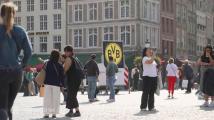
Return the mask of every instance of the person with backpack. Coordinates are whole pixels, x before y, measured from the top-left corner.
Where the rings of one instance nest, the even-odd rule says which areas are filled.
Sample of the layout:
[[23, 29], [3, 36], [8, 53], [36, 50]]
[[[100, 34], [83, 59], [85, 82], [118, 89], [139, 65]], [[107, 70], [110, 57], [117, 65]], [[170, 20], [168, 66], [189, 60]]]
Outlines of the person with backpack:
[[[64, 50], [66, 57], [64, 65], [64, 71], [66, 75], [67, 79], [67, 95], [66, 108], [70, 110], [69, 111], [65, 116], [68, 117], [80, 117], [81, 115], [79, 108], [79, 102], [78, 104], [77, 94], [82, 81], [83, 78], [84, 80], [84, 70], [82, 66], [79, 61], [75, 58], [74, 59], [73, 47], [69, 46], [66, 46], [64, 49]], [[75, 114], [73, 111], [75, 108]]]
[[169, 92], [168, 98], [174, 98], [174, 91], [175, 83], [177, 78], [178, 68], [176, 64], [174, 64], [174, 59], [172, 58], [170, 58], [168, 62], [168, 64], [166, 68], [167, 73], [168, 85], [168, 94]]
[[95, 60], [96, 58], [96, 54], [92, 54], [91, 57], [91, 58], [86, 64], [84, 68], [85, 68], [87, 74], [88, 88], [88, 96], [89, 102], [94, 102], [98, 100], [96, 98], [95, 100], [96, 90], [97, 85], [96, 85], [99, 74], [99, 69], [97, 64]]
[[115, 102], [115, 94], [114, 85], [116, 81], [116, 77], [115, 75], [118, 71], [118, 66], [114, 63], [113, 58], [111, 55], [109, 58], [109, 63], [106, 68], [106, 78], [107, 84], [110, 90], [110, 96], [108, 100], [106, 101], [109, 102]]
[[[14, 102], [14, 101], [21, 86], [22, 80], [23, 67], [24, 68], [25, 68], [32, 54], [32, 48], [27, 34], [25, 30], [25, 29], [20, 26], [16, 25], [14, 25], [14, 20], [17, 8], [17, 6], [11, 2], [6, 2], [1, 5], [1, 10], [0, 14], [2, 19], [2, 23], [0, 23], [0, 58], [1, 56], [0, 63], [0, 110], [6, 111], [7, 113], [6, 117], [9, 117], [9, 120], [12, 120], [12, 109]], [[21, 52], [23, 49], [23, 59], [20, 59]], [[3, 118], [1, 114], [0, 113], [0, 118]]]
[[185, 77], [188, 81], [187, 89], [186, 93], [188, 94], [191, 93], [192, 85], [192, 81], [194, 74], [192, 67], [189, 65], [189, 61], [187, 60], [185, 60], [183, 68], [184, 73], [183, 71], [184, 75], [184, 79]]

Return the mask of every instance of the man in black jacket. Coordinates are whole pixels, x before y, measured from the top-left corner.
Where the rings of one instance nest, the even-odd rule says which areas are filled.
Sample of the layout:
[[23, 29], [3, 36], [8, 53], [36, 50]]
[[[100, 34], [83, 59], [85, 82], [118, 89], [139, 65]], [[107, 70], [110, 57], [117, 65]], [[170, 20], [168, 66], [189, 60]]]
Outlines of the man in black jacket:
[[95, 60], [96, 59], [96, 55], [94, 54], [92, 54], [91, 57], [91, 59], [86, 63], [85, 68], [87, 74], [88, 88], [88, 96], [89, 102], [94, 102], [97, 100], [95, 100], [96, 84], [99, 74], [99, 69], [97, 64]]
[[188, 81], [188, 84], [186, 93], [191, 93], [192, 83], [193, 73], [194, 75], [192, 67], [189, 65], [189, 61], [187, 60], [185, 60], [185, 63], [183, 67], [184, 75], [184, 79], [185, 77]]

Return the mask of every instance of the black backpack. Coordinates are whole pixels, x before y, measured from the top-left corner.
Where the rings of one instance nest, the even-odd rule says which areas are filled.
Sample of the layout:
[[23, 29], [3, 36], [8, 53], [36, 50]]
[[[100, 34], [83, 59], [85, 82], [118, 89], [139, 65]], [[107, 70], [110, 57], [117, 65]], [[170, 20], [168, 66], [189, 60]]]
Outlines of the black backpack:
[[83, 66], [79, 59], [76, 57], [71, 57], [73, 58], [73, 62], [75, 66], [75, 72], [77, 77], [82, 80], [83, 79], [85, 79], [85, 71]]

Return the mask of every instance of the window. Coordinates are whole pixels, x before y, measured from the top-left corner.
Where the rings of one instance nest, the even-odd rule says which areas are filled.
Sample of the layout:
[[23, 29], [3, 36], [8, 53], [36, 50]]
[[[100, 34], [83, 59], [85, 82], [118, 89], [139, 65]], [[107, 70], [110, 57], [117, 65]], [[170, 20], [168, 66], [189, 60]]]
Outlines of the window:
[[32, 47], [32, 51], [34, 52], [34, 37], [30, 37], [29, 36]]
[[161, 0], [162, 11], [165, 11], [165, 4], [166, 0]]
[[122, 26], [121, 29], [121, 40], [123, 43], [123, 45], [128, 46], [126, 45], [131, 45], [130, 36], [130, 26]]
[[170, 21], [167, 17], [166, 22], [166, 33], [169, 33], [170, 30], [168, 29], [170, 28], [169, 21]]
[[21, 25], [21, 17], [15, 17], [14, 21], [16, 23], [14, 24]]
[[40, 10], [47, 10], [47, 0], [40, 0]]
[[147, 16], [147, 11], [148, 1], [146, 0], [144, 0], [144, 18], [147, 18], [148, 14]]
[[213, 18], [213, 33], [214, 31], [214, 16]]
[[47, 30], [47, 15], [40, 15], [40, 30]]
[[151, 6], [151, 20], [156, 21], [156, 15], [157, 15], [156, 11], [156, 7], [157, 7], [155, 3], [152, 3]]
[[113, 27], [107, 27], [105, 28], [104, 29], [104, 41], [113, 41]]
[[27, 31], [34, 30], [34, 16], [27, 16]]
[[97, 20], [97, 11], [98, 13], [97, 8], [97, 3], [89, 3], [89, 20], [93, 21], [91, 20]]
[[75, 13], [75, 22], [81, 22], [83, 19], [83, 6], [81, 5], [75, 5], [75, 11], [74, 9]]
[[14, 3], [18, 8], [17, 12], [21, 12], [21, 1], [14, 1]]
[[75, 48], [79, 48], [83, 47], [83, 35], [82, 37], [83, 33], [82, 29], [77, 29], [75, 30], [74, 31], [74, 46]]
[[151, 41], [150, 38], [150, 27], [146, 26], [144, 26], [144, 40], [145, 42], [148, 41], [150, 42]]
[[61, 9], [61, 0], [54, 0], [54, 4], [53, 8], [56, 9]]
[[169, 0], [166, 0], [166, 11], [169, 12]]
[[27, 11], [34, 11], [34, 0], [27, 0]]
[[47, 52], [47, 36], [42, 36], [44, 37], [40, 37], [40, 52]]
[[58, 49], [57, 50], [61, 51], [61, 44], [62, 40], [61, 42], [61, 36], [59, 34], [58, 36], [54, 36], [53, 39], [53, 45], [54, 49]]
[[164, 16], [163, 18], [162, 16], [162, 22], [161, 20], [162, 24], [162, 27], [161, 25], [163, 33], [167, 32], [166, 31], [165, 20]]
[[128, 5], [130, 5], [129, 0], [122, 0], [120, 1], [121, 9], [121, 18], [125, 18], [129, 17], [130, 6]]
[[90, 47], [96, 47], [97, 45], [98, 40], [97, 39], [98, 34], [97, 29], [98, 28], [90, 28], [89, 31], [89, 38], [88, 36], [89, 42], [88, 40], [89, 44], [88, 42], [89, 46]]
[[61, 14], [55, 14], [53, 15], [54, 23], [54, 29], [61, 29]]
[[105, 13], [104, 12], [105, 18], [106, 19], [113, 19], [113, 2], [111, 1], [107, 1], [109, 2], [105, 2], [104, 5], [104, 11]]

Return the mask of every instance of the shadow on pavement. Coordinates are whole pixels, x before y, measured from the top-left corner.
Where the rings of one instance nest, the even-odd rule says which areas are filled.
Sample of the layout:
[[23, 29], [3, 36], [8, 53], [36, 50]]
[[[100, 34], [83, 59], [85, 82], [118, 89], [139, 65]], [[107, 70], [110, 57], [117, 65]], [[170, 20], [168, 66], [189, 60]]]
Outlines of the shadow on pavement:
[[78, 104], [84, 105], [91, 104], [93, 104], [91, 102], [82, 102]]
[[[55, 120], [73, 120], [70, 118], [66, 117], [63, 117], [54, 119]], [[50, 118], [46, 119], [48, 118], [43, 118], [33, 119], [29, 119], [32, 120], [52, 120], [51, 116]]]
[[43, 106], [33, 106], [35, 107], [31, 107], [34, 108], [43, 108]]
[[99, 103], [99, 105], [101, 105], [112, 104], [116, 102], [101, 102], [103, 103]]
[[134, 114], [134, 116], [146, 116], [152, 114], [156, 114], [160, 111], [153, 111], [155, 112], [151, 111], [141, 111], [138, 113]]
[[214, 111], [214, 107], [203, 107], [199, 106], [200, 108], [200, 110], [209, 111]]

